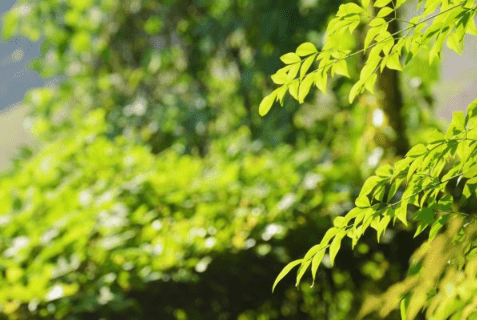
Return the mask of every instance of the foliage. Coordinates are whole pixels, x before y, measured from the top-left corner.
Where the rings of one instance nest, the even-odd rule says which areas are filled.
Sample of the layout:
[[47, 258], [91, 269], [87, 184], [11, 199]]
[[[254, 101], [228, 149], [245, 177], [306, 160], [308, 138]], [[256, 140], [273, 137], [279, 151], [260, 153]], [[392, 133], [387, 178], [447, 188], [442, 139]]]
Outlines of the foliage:
[[263, 90], [268, 87], [264, 77], [278, 66], [276, 60], [281, 52], [288, 51], [299, 42], [319, 38], [325, 17], [339, 5], [339, 0], [304, 6], [297, 0], [278, 3], [274, 1], [202, 1], [176, 0], [172, 1], [142, 0], [113, 1], [109, 0], [67, 1], [43, 1], [23, 0], [4, 16], [3, 40], [19, 35], [34, 41], [42, 40], [40, 56], [31, 62], [31, 68], [47, 79], [54, 77], [62, 80], [57, 89], [41, 88], [33, 90], [25, 97], [24, 104], [30, 107], [35, 118], [35, 131], [44, 139], [51, 141], [62, 131], [74, 128], [80, 118], [90, 109], [103, 108], [107, 111], [109, 136], [125, 135], [152, 146], [155, 154], [175, 144], [186, 153], [206, 154], [210, 140], [232, 133], [243, 125], [251, 127], [254, 140], [258, 139], [268, 146], [276, 146], [283, 142], [293, 144], [299, 136], [309, 134], [294, 125], [292, 107], [277, 110], [275, 117], [262, 121], [252, 109], [258, 103]]
[[[287, 53], [280, 58], [287, 66], [278, 70], [272, 77], [273, 82], [281, 86], [262, 100], [259, 111], [262, 116], [268, 113], [274, 101], [279, 101], [283, 106], [283, 98], [287, 92], [299, 102], [303, 102], [313, 85], [322, 91], [326, 93], [326, 85], [329, 71], [332, 77], [336, 75], [349, 76], [347, 61], [348, 57], [367, 52], [367, 60], [359, 75], [359, 79], [349, 91], [349, 103], [365, 90], [374, 93], [374, 88], [377, 78], [377, 71], [386, 68], [398, 70], [402, 70], [400, 57], [405, 56], [407, 63], [418, 53], [420, 49], [434, 41], [429, 53], [429, 61], [440, 58], [441, 49], [445, 40], [448, 47], [458, 53], [462, 53], [464, 37], [466, 33], [477, 35], [477, 30], [474, 19], [477, 9], [473, 0], [460, 1], [454, 0], [429, 0], [424, 2], [424, 12], [407, 22], [410, 26], [392, 35], [388, 30], [389, 23], [395, 18], [385, 19], [396, 15], [397, 10], [406, 0], [397, 1], [392, 7], [388, 6], [392, 0], [376, 1], [372, 7], [369, 0], [361, 0], [361, 6], [354, 3], [342, 4], [336, 16], [328, 25], [323, 50], [318, 51], [312, 43], [306, 42], [298, 46], [295, 53]], [[363, 50], [351, 52], [348, 42], [343, 40], [343, 35], [352, 34], [363, 21], [369, 29], [366, 34]], [[308, 72], [315, 61], [319, 61], [318, 68]], [[403, 36], [395, 38], [396, 34], [407, 33]], [[378, 12], [372, 15], [375, 8]], [[420, 6], [424, 1], [418, 1]], [[426, 23], [431, 20], [431, 24]]]
[[[360, 318], [376, 310], [382, 318], [388, 316], [390, 311], [400, 307], [402, 319], [414, 319], [422, 309], [426, 309], [426, 317], [434, 319], [473, 319], [477, 316], [472, 294], [475, 281], [473, 257], [475, 245], [475, 210], [477, 195], [475, 191], [477, 160], [475, 149], [477, 141], [477, 99], [467, 108], [467, 114], [455, 111], [452, 121], [445, 134], [437, 130], [428, 136], [427, 144], [419, 144], [410, 149], [405, 158], [391, 165], [382, 166], [365, 181], [355, 202], [356, 207], [343, 216], [337, 217], [318, 245], [311, 248], [303, 258], [290, 262], [277, 277], [273, 288], [294, 267], [299, 266], [296, 279], [297, 285], [310, 265], [313, 279], [327, 250], [332, 265], [345, 237], [351, 238], [353, 248], [369, 227], [376, 230], [378, 243], [391, 222], [399, 220], [407, 226], [409, 220], [415, 221], [415, 237], [430, 227], [429, 239], [416, 253], [407, 277], [403, 282], [392, 287], [382, 297], [368, 299], [361, 310]], [[288, 66], [278, 71], [272, 78], [275, 83], [284, 85], [262, 100], [260, 114], [266, 114], [275, 100], [280, 100], [288, 90], [293, 97], [301, 102], [313, 84], [324, 91], [323, 83], [326, 82], [327, 71], [331, 69], [331, 75], [337, 74], [348, 75], [345, 59], [350, 56], [370, 50], [359, 79], [350, 91], [350, 103], [363, 89], [373, 92], [378, 68], [402, 69], [400, 57], [406, 54], [408, 63], [421, 47], [436, 39], [429, 53], [429, 61], [439, 57], [445, 39], [448, 47], [459, 53], [462, 49], [464, 33], [477, 34], [474, 21], [477, 10], [476, 1], [424, 1], [424, 12], [411, 20], [406, 36], [396, 39], [387, 30], [388, 21], [384, 19], [405, 2], [378, 0], [373, 4], [378, 10], [377, 16], [369, 16], [371, 2], [362, 0], [362, 7], [352, 3], [341, 5], [336, 18], [329, 23], [327, 37], [328, 41], [321, 53], [308, 43], [301, 44], [295, 52], [281, 57]], [[348, 31], [352, 33], [365, 17], [369, 22], [363, 50], [352, 53], [339, 49], [339, 35]], [[319, 69], [305, 75], [314, 60], [321, 60]], [[423, 32], [426, 22], [433, 18], [432, 22]], [[447, 226], [447, 235], [438, 233]], [[314, 57], [309, 61], [301, 60], [304, 56]], [[462, 219], [460, 223], [450, 217], [456, 216]], [[294, 79], [299, 69], [301, 78]]]

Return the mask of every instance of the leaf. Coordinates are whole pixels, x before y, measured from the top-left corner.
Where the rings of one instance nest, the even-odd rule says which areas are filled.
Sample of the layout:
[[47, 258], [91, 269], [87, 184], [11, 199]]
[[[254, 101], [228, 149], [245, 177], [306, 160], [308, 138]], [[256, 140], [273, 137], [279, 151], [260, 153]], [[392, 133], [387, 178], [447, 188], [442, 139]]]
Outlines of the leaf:
[[329, 252], [331, 264], [333, 267], [335, 258], [341, 246], [341, 242], [345, 235], [346, 235], [346, 231], [343, 229], [341, 229], [337, 234], [333, 240], [333, 241], [330, 246]]
[[286, 64], [292, 64], [301, 62], [301, 60], [299, 56], [295, 53], [288, 53], [284, 55], [279, 58]]
[[262, 116], [266, 115], [269, 111], [272, 105], [275, 100], [277, 93], [277, 89], [270, 94], [265, 97], [261, 102], [259, 108], [259, 114]]
[[289, 91], [293, 98], [296, 98], [294, 99], [298, 100], [298, 94], [299, 80], [295, 80], [290, 84], [289, 89]]
[[314, 44], [313, 44], [309, 42], [306, 42], [302, 44], [296, 49], [296, 54], [299, 56], [308, 56], [308, 55], [316, 53], [318, 51]]
[[401, 320], [407, 320], [407, 312], [409, 304], [410, 298], [410, 294], [408, 294], [401, 300], [400, 305]]
[[381, 32], [382, 28], [380, 27], [373, 27], [367, 32], [364, 43], [364, 50], [366, 50], [371, 43], [380, 32]]
[[316, 76], [315, 77], [315, 83], [318, 89], [324, 93], [326, 93], [327, 82], [328, 74], [325, 72], [317, 72]]
[[340, 5], [338, 12], [336, 15], [338, 17], [342, 17], [350, 15], [354, 15], [362, 13], [364, 10], [363, 8], [358, 5], [354, 3], [348, 3]]
[[299, 269], [297, 275], [296, 282], [295, 286], [297, 287], [298, 286], [300, 281], [302, 277], [306, 271], [306, 270], [311, 263], [311, 260], [305, 260], [307, 261], [303, 261], [302, 264]]
[[406, 227], [407, 225], [407, 202], [406, 200], [402, 200], [397, 206], [395, 211], [395, 215]]
[[288, 90], [288, 86], [281, 86], [277, 91], [277, 97], [280, 102], [280, 105], [283, 106], [283, 100], [285, 95]]
[[309, 69], [312, 64], [315, 60], [316, 55], [315, 54], [305, 59], [300, 69], [300, 79], [301, 81]]
[[345, 222], [345, 217], [341, 216], [336, 217], [333, 221], [333, 223], [334, 227], [339, 228], [341, 228], [342, 227], [344, 222]]
[[291, 65], [287, 75], [287, 82], [289, 82], [293, 80], [297, 76], [298, 72], [300, 69], [300, 64], [298, 63]]
[[272, 288], [272, 293], [273, 293], [275, 288], [278, 283], [284, 276], [288, 274], [290, 270], [302, 262], [303, 259], [299, 259], [291, 262], [285, 266], [277, 277], [274, 284]]
[[445, 141], [445, 137], [444, 134], [436, 129], [433, 130], [428, 136], [428, 142], [429, 144], [433, 144], [443, 142]]
[[402, 71], [402, 67], [400, 62], [398, 53], [396, 52], [389, 56], [387, 61], [386, 66], [387, 67], [390, 69]]
[[359, 195], [360, 197], [363, 196], [367, 196], [376, 186], [382, 179], [380, 177], [376, 176], [371, 176], [365, 181]]
[[320, 244], [323, 246], [329, 245], [328, 244], [332, 237], [334, 237], [337, 233], [339, 229], [335, 228], [331, 228], [329, 229], [328, 229], [323, 238]]
[[314, 79], [314, 75], [312, 74], [307, 75], [300, 85], [299, 89], [298, 98], [299, 103], [303, 103], [305, 98], [308, 94], [312, 85], [313, 85]]
[[335, 65], [335, 72], [338, 74], [349, 78], [350, 76], [348, 70], [347, 64], [345, 59], [340, 59], [342, 60], [338, 60], [338, 61]]
[[467, 25], [466, 26], [466, 33], [476, 36], [477, 36], [477, 31], [476, 24], [474, 20], [475, 19], [470, 18]]
[[381, 8], [379, 7], [383, 7], [385, 6], [391, 2], [391, 0], [377, 0], [374, 5], [376, 7]]
[[370, 93], [374, 94], [375, 92], [375, 91], [374, 87], [377, 80], [377, 74], [373, 73], [375, 74], [371, 74], [365, 82], [365, 87]]
[[313, 281], [312, 286], [313, 288], [316, 275], [317, 270], [323, 258], [326, 251], [324, 247], [322, 250], [317, 253], [316, 254], [313, 258], [312, 261], [312, 265], [311, 269]]
[[305, 261], [310, 259], [317, 253], [321, 250], [327, 246], [325, 245], [324, 247], [321, 243], [314, 246], [310, 249], [308, 251], [303, 259]]
[[418, 144], [412, 148], [411, 149], [406, 155], [406, 157], [410, 157], [415, 158], [421, 155], [422, 155], [427, 152], [427, 148], [422, 144]]
[[355, 205], [361, 208], [371, 207], [370, 206], [370, 201], [368, 197], [366, 196], [360, 196], [356, 199], [355, 204]]
[[363, 84], [361, 80], [359, 80], [359, 81], [355, 83], [350, 91], [349, 98], [349, 103], [351, 104], [359, 93], [362, 88]]
[[383, 177], [388, 177], [392, 176], [393, 172], [392, 166], [388, 165], [382, 165], [384, 166], [380, 166], [375, 172], [376, 175]]
[[391, 200], [394, 196], [399, 188], [399, 187], [404, 180], [404, 178], [398, 178], [392, 183], [388, 193], [387, 200], [387, 202], [391, 201]]
[[453, 115], [451, 125], [452, 126], [453, 126], [459, 131], [464, 131], [465, 129], [465, 116], [463, 112], [461, 111], [457, 111], [453, 113]]
[[394, 10], [392, 8], [388, 7], [384, 7], [378, 12], [377, 17], [381, 18], [386, 16], [393, 12]]
[[271, 76], [272, 81], [276, 84], [280, 84], [278, 85], [284, 84], [288, 82], [287, 75], [287, 73], [285, 72], [278, 72]]
[[[380, 242], [380, 239], [382, 235], [386, 230], [387, 227], [391, 220], [391, 216], [387, 215], [384, 217], [383, 217], [379, 223], [377, 233], [377, 241]], [[389, 208], [386, 210], [389, 211], [393, 209]], [[387, 213], [390, 214], [390, 212]]]
[[429, 241], [432, 241], [435, 237], [440, 229], [444, 226], [447, 220], [448, 215], [443, 215], [445, 216], [441, 216], [432, 224], [431, 229], [429, 235]]

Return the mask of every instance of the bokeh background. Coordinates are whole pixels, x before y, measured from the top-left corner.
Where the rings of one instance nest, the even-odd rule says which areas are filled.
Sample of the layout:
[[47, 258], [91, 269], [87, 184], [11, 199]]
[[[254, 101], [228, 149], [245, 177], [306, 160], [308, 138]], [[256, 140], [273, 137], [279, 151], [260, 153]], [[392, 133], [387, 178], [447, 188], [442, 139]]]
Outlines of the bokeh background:
[[[274, 107], [266, 117], [258, 117], [259, 100], [273, 87], [269, 77], [282, 65], [278, 58], [308, 40], [320, 48], [327, 23], [342, 2], [334, 0], [233, 0], [150, 0], [18, 1], [1, 1], [3, 41], [0, 45], [0, 138], [2, 175], [0, 179], [0, 319], [351, 319], [367, 295], [383, 290], [406, 275], [409, 256], [422, 240], [402, 225], [388, 231], [378, 245], [373, 234], [367, 235], [355, 251], [344, 245], [333, 270], [326, 255], [314, 286], [307, 277], [297, 289], [292, 275], [286, 278], [271, 295], [272, 282], [286, 263], [298, 258], [321, 239], [334, 218], [350, 210], [363, 182], [377, 167], [401, 157], [389, 119], [376, 97], [365, 95], [351, 106], [346, 100], [352, 83], [343, 77], [329, 82], [329, 94], [313, 93], [302, 106], [289, 99], [283, 108]], [[409, 145], [424, 141], [431, 128], [441, 128], [455, 110], [465, 110], [477, 88], [477, 39], [469, 37], [463, 57], [445, 50], [441, 64], [428, 65], [426, 51], [405, 69], [397, 86], [403, 96], [401, 120]], [[355, 59], [350, 74], [356, 78], [362, 61]], [[351, 37], [344, 40], [355, 50], [356, 41]], [[404, 8], [402, 16], [413, 14]]]

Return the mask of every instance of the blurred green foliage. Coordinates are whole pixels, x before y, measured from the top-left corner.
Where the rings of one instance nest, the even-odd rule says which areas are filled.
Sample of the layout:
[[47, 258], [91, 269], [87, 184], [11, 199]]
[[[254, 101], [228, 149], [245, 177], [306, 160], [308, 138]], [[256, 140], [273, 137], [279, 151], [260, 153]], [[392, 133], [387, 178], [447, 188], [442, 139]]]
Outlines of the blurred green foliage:
[[[390, 243], [393, 237], [405, 244], [413, 235], [399, 229], [378, 247], [372, 237], [364, 239], [355, 256], [345, 244], [333, 270], [320, 270], [313, 288], [305, 280], [297, 291], [293, 281], [284, 280], [272, 296], [270, 288], [282, 265], [304, 254], [304, 250], [320, 240], [334, 217], [349, 211], [363, 181], [379, 164], [392, 161], [392, 134], [371, 121], [378, 108], [372, 96], [365, 96], [356, 104], [348, 105], [346, 94], [352, 84], [343, 78], [329, 83], [330, 95], [311, 95], [301, 107], [291, 100], [282, 108], [274, 108], [265, 119], [256, 112], [263, 93], [271, 89], [268, 77], [280, 66], [279, 57], [306, 40], [320, 46], [328, 16], [335, 13], [341, 1], [287, 1], [114, 0], [22, 0], [4, 16], [2, 35], [5, 40], [18, 35], [41, 42], [41, 55], [30, 64], [43, 78], [59, 77], [61, 84], [30, 90], [23, 101], [32, 111], [33, 130], [44, 146], [36, 154], [26, 151], [0, 179], [0, 291], [1, 319], [348, 319], [355, 314], [367, 290], [387, 287], [406, 270], [412, 245], [397, 248]], [[428, 77], [418, 91], [406, 82], [402, 87], [415, 93], [406, 100], [412, 142], [420, 142], [434, 124], [430, 110], [420, 102], [435, 78]], [[355, 59], [351, 74], [359, 74], [359, 61]], [[409, 73], [410, 80], [420, 74]]]

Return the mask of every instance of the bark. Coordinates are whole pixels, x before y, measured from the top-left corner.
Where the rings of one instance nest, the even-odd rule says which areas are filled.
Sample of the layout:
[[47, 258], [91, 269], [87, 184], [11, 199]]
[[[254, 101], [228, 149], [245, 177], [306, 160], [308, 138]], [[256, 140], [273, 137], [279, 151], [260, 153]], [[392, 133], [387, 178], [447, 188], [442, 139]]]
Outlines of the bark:
[[[396, 155], [404, 156], [409, 149], [409, 141], [406, 134], [406, 119], [403, 111], [404, 107], [402, 92], [400, 86], [400, 71], [385, 68], [382, 73], [378, 72], [377, 85], [377, 95], [379, 106], [384, 112], [388, 120], [389, 126], [393, 129], [396, 134], [396, 138], [393, 144], [396, 150]], [[398, 22], [395, 20], [389, 22], [389, 31], [392, 35], [399, 30]], [[390, 3], [389, 7], [392, 7], [392, 3]]]

